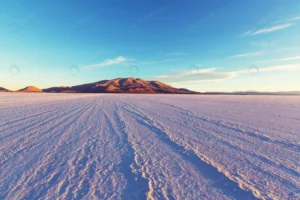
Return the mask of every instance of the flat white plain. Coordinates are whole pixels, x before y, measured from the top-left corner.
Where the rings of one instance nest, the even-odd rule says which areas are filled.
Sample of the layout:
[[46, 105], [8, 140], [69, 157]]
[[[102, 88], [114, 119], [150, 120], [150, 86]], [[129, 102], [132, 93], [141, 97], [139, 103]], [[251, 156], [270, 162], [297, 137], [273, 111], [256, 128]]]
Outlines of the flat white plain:
[[208, 199], [300, 199], [300, 96], [239, 96], [163, 95], [90, 94], [59, 94], [1, 93], [0, 98], [0, 199]]

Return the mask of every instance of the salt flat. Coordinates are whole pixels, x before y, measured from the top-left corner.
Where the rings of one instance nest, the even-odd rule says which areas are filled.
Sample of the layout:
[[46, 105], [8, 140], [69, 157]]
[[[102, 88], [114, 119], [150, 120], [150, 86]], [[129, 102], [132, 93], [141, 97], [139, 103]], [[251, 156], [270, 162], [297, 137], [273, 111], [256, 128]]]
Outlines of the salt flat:
[[233, 96], [163, 95], [89, 94], [61, 94], [1, 93], [0, 98], [0, 199], [181, 199], [300, 199], [300, 96]]

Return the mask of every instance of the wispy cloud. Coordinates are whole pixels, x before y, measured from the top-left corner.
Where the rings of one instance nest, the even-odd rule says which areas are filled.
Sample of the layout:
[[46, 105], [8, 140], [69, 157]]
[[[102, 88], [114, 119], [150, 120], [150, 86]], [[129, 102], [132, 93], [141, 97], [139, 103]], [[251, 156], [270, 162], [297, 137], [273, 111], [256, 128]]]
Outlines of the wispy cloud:
[[153, 78], [159, 79], [164, 78], [168, 78], [170, 76], [168, 75], [159, 75], [161, 76], [157, 76]]
[[[289, 64], [285, 65], [275, 65], [267, 66], [258, 68], [256, 69], [260, 72], [267, 72], [284, 71], [300, 71], [300, 64]], [[245, 69], [243, 70], [239, 70], [235, 71], [235, 73], [240, 74], [244, 74], [249, 73], [249, 69]]]
[[289, 57], [281, 58], [272, 60], [260, 61], [263, 62], [280, 62], [289, 61], [296, 60], [300, 60], [300, 56], [292, 56], [294, 57]]
[[[154, 79], [165, 82], [169, 84], [176, 85], [180, 85], [193, 84], [209, 82], [222, 81], [222, 80], [231, 79], [243, 74], [247, 74], [252, 72], [247, 68], [242, 70], [228, 71], [219, 71], [218, 72], [216, 68], [207, 68], [207, 69], [185, 71], [157, 76], [152, 79]], [[300, 64], [296, 65], [282, 65], [268, 66], [260, 68], [257, 69], [258, 72], [265, 72], [288, 71], [300, 71]]]
[[300, 71], [300, 64], [293, 64], [291, 65], [280, 65], [265, 67], [260, 69], [260, 71]]
[[250, 52], [252, 53], [239, 54], [229, 57], [232, 58], [238, 58], [247, 57], [258, 56], [263, 54], [263, 52]]
[[296, 17], [289, 18], [284, 21], [286, 22], [291, 22], [300, 20], [300, 16], [294, 16]]
[[294, 24], [292, 23], [284, 23], [286, 24], [281, 24], [270, 27], [264, 28], [261, 29], [248, 31], [243, 34], [243, 36], [247, 36], [254, 35], [264, 34], [274, 32], [288, 28], [292, 26]]
[[193, 70], [183, 71], [176, 73], [168, 74], [154, 77], [154, 79], [155, 79], [171, 84], [175, 85], [182, 84], [192, 84], [206, 82], [228, 79], [232, 78], [236, 76], [236, 72], [220, 72], [216, 71], [216, 68], [209, 68], [205, 69]]
[[114, 59], [109, 59], [104, 61], [100, 63], [88, 65], [81, 67], [84, 68], [90, 68], [105, 67], [118, 64], [123, 63], [129, 60], [128, 58], [121, 56], [118, 57]]
[[300, 58], [300, 56], [293, 56], [295, 57], [290, 57], [278, 59], [277, 61], [286, 61], [295, 60], [299, 60]]

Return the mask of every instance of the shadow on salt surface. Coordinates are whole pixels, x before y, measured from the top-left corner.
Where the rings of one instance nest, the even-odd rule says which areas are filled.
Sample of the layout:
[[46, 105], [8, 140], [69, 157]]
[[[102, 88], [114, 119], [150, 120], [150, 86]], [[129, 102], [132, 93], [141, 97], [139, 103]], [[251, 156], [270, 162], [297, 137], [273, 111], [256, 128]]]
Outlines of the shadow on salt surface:
[[28, 200], [35, 199], [39, 199], [46, 195], [48, 190], [54, 186], [57, 182], [59, 178], [60, 175], [61, 177], [61, 172], [57, 172], [53, 174], [52, 174], [50, 178], [48, 179], [47, 183], [42, 185], [37, 188], [30, 190], [29, 193], [22, 199]]
[[191, 150], [187, 151], [184, 147], [179, 145], [170, 139], [166, 133], [162, 130], [154, 125], [153, 123], [149, 124], [144, 122], [150, 121], [147, 117], [139, 115], [141, 117], [145, 120], [141, 120], [135, 117], [133, 113], [130, 113], [137, 121], [140, 125], [148, 127], [151, 130], [157, 135], [160, 140], [170, 147], [173, 151], [177, 153], [186, 161], [193, 165], [199, 172], [202, 176], [212, 181], [214, 187], [221, 190], [225, 194], [232, 197], [237, 200], [237, 199], [250, 200], [257, 199], [251, 191], [246, 191], [240, 188], [238, 184], [230, 179], [220, 172], [214, 167], [208, 164], [199, 158], [194, 151]]
[[[121, 125], [121, 129], [120, 129], [123, 136], [122, 139], [126, 145], [128, 150], [125, 156], [122, 157], [122, 163], [121, 161], [120, 171], [124, 176], [127, 181], [126, 187], [122, 195], [122, 199], [135, 200], [146, 199], [146, 194], [148, 191], [148, 182], [146, 179], [139, 175], [133, 173], [133, 168], [132, 170], [131, 165], [136, 162], [135, 161], [134, 159], [135, 155], [134, 150], [130, 143], [128, 139], [128, 134], [126, 131], [124, 122], [123, 122], [121, 117], [115, 110], [114, 117], [114, 118], [118, 120], [119, 121]], [[111, 120], [105, 112], [104, 115], [112, 131], [113, 129], [114, 131], [114, 127], [111, 121]]]
[[234, 131], [244, 134], [245, 134], [256, 139], [258, 139], [265, 142], [268, 142], [279, 145], [283, 147], [288, 148], [292, 150], [297, 152], [300, 150], [300, 146], [296, 144], [289, 143], [285, 141], [272, 140], [272, 139], [266, 136], [254, 133], [255, 132], [243, 131], [241, 130], [231, 126], [227, 124], [222, 124], [224, 123], [214, 121], [210, 119], [206, 119], [202, 117], [200, 117], [195, 113], [177, 106], [173, 106], [173, 105], [169, 107], [172, 107], [180, 110], [180, 113], [188, 117], [191, 117], [198, 120], [205, 122], [210, 123], [217, 126]]
[[[132, 173], [132, 168], [131, 170], [130, 166], [132, 163], [132, 159], [130, 155], [122, 161], [122, 165], [123, 165], [120, 170], [121, 174], [122, 172], [127, 181], [127, 187], [126, 187], [122, 196], [122, 199], [138, 200], [142, 199], [146, 199], [146, 194], [148, 191], [148, 189], [147, 180], [143, 178], [142, 177]], [[129, 154], [133, 154], [134, 153], [130, 150]]]

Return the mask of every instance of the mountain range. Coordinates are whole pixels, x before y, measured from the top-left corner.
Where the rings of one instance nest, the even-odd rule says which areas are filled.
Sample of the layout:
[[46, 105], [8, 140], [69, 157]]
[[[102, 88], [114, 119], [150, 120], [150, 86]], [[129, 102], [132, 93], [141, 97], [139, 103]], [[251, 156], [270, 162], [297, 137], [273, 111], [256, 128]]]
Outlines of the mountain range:
[[[118, 78], [110, 80], [104, 80], [93, 83], [86, 84], [73, 86], [64, 86], [47, 88], [42, 90], [34, 86], [29, 86], [20, 90], [15, 92], [40, 92], [63, 93], [130, 93], [153, 94], [197, 94], [198, 92], [191, 91], [186, 89], [181, 89], [175, 88], [165, 84], [158, 81], [148, 81], [138, 78], [129, 77], [131, 78]], [[0, 88], [0, 92], [11, 92], [4, 88]]]
[[43, 92], [73, 93], [139, 93], [154, 94], [158, 93], [169, 94], [196, 94], [197, 92], [192, 91], [185, 89], [181, 89], [175, 88], [165, 84], [158, 81], [148, 81], [138, 78], [129, 77], [131, 78], [118, 78], [110, 80], [103, 80], [98, 82], [81, 85], [79, 85], [68, 87], [54, 87], [43, 89]]
[[0, 92], [9, 92], [9, 90], [5, 89], [7, 88], [0, 87]]
[[[254, 91], [228, 92], [207, 92], [203, 93], [192, 91], [186, 89], [173, 87], [158, 81], [148, 81], [138, 78], [128, 77], [130, 78], [118, 78], [110, 80], [104, 80], [92, 83], [85, 84], [73, 86], [67, 86], [53, 87], [45, 89], [40, 89], [34, 86], [30, 86], [14, 92], [39, 92], [62, 93], [129, 93], [152, 94], [201, 94], [224, 95], [300, 95], [300, 91], [282, 92], [258, 92]], [[0, 92], [13, 92], [5, 88], [0, 87]]]

